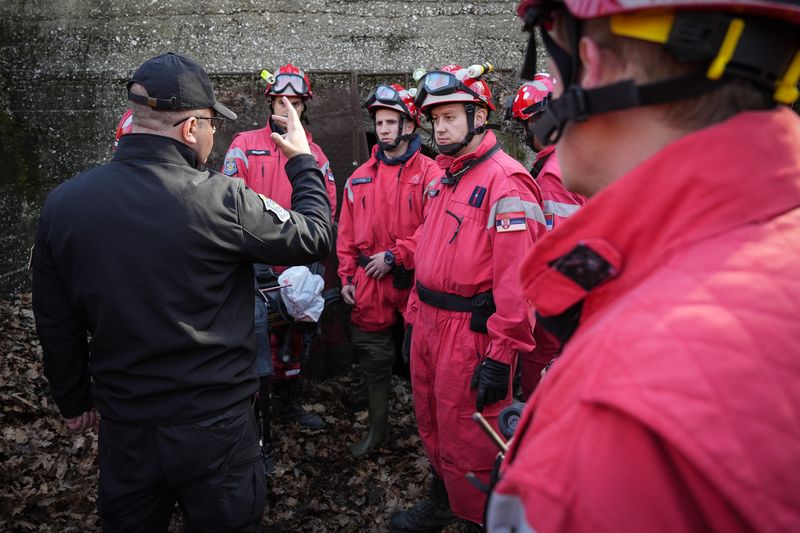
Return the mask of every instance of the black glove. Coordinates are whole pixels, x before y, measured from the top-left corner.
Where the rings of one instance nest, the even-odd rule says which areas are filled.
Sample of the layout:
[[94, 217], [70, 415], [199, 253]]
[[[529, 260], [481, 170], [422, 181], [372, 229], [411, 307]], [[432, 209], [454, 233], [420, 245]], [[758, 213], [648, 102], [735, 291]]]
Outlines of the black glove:
[[508, 392], [508, 388], [511, 366], [486, 357], [477, 367], [473, 375], [471, 383], [471, 389], [477, 389], [476, 411], [482, 412], [484, 407], [497, 402], [505, 398]]
[[405, 329], [402, 343], [401, 348], [401, 354], [404, 361], [407, 366], [410, 361], [411, 346], [412, 326], [408, 325]]

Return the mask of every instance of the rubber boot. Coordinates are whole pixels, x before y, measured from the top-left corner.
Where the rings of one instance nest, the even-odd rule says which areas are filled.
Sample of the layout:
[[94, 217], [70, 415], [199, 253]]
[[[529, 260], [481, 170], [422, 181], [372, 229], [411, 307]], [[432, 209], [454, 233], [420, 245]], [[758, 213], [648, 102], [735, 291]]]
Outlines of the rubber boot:
[[378, 447], [384, 444], [388, 437], [388, 422], [389, 406], [390, 384], [388, 381], [375, 384], [369, 384], [368, 400], [369, 430], [366, 438], [350, 446], [351, 453], [355, 457], [362, 457], [373, 449]]
[[262, 456], [265, 466], [267, 476], [274, 474], [274, 463], [271, 434], [271, 422], [272, 416], [270, 388], [270, 376], [264, 376], [260, 378], [259, 389], [258, 404], [262, 426], [261, 442], [262, 446]]
[[285, 380], [275, 380], [273, 383], [273, 402], [274, 416], [282, 421], [287, 422], [292, 421], [312, 430], [318, 430], [322, 428], [323, 422], [319, 416], [307, 412], [300, 406], [300, 380], [296, 378]]
[[445, 486], [443, 481], [434, 471], [428, 498], [419, 502], [410, 509], [394, 513], [389, 519], [389, 530], [393, 533], [409, 533], [438, 532], [456, 520], [451, 510]]

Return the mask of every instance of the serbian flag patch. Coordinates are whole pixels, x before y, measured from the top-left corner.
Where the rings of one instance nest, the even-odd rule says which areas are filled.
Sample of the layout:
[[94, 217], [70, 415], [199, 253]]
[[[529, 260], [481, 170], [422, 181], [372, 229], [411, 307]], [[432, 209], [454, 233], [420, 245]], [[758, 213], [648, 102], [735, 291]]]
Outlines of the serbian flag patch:
[[526, 229], [526, 218], [524, 212], [509, 212], [496, 215], [495, 226], [497, 232], [521, 231]]

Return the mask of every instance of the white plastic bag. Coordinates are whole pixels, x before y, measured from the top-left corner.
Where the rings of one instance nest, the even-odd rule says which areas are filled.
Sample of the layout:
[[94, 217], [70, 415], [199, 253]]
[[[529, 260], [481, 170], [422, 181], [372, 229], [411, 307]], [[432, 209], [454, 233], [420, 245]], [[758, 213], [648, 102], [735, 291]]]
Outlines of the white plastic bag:
[[319, 275], [311, 273], [307, 266], [297, 266], [286, 269], [278, 278], [278, 282], [281, 287], [280, 291], [281, 297], [290, 315], [298, 321], [307, 322], [317, 322], [324, 308], [324, 300], [321, 295], [324, 284], [323, 278]]

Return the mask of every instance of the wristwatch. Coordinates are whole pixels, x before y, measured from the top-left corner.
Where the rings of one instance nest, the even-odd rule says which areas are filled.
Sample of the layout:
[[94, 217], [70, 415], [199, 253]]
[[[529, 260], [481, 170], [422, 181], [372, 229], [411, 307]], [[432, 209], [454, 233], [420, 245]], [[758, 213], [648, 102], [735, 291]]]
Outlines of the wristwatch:
[[384, 262], [388, 265], [394, 268], [396, 264], [394, 255], [393, 254], [390, 250], [386, 250], [384, 258]]

